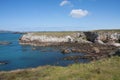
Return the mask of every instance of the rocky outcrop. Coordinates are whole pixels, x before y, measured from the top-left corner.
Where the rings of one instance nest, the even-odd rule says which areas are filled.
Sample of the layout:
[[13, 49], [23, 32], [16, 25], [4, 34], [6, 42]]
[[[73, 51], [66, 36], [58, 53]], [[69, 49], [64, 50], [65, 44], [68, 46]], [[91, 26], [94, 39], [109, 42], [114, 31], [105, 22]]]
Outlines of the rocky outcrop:
[[119, 54], [120, 50], [115, 51], [117, 50], [116, 49], [120, 46], [120, 33], [116, 33], [104, 32], [100, 33], [102, 32], [77, 32], [65, 35], [59, 36], [60, 34], [64, 34], [62, 32], [58, 35], [55, 34], [57, 33], [55, 33], [51, 35], [51, 33], [47, 34], [42, 34], [44, 33], [39, 34], [31, 33], [24, 34], [20, 39], [20, 44], [24, 44], [38, 46], [53, 46], [60, 49], [62, 54], [66, 55], [67, 54], [82, 53], [85, 55], [83, 56], [84, 55], [67, 56], [62, 59], [66, 60], [70, 60], [75, 59], [73, 60], [83, 59], [98, 60], [102, 58], [105, 58], [110, 56], [117, 55]]
[[120, 46], [120, 33], [117, 33], [113, 32], [115, 33], [109, 32], [84, 32], [88, 41], [90, 41], [94, 43], [105, 44], [109, 45]]
[[[72, 44], [64, 44], [64, 47], [62, 44], [62, 48], [66, 47], [64, 48], [66, 49], [62, 49], [61, 53], [64, 53], [62, 54], [67, 55], [62, 59], [65, 60], [75, 60], [84, 59], [95, 60], [99, 60], [100, 59], [109, 57], [115, 55], [119, 55], [120, 50], [117, 49], [117, 47], [110, 45], [105, 45], [93, 43], [91, 44], [86, 43], [88, 44], [83, 43], [85, 44], [74, 43], [70, 43]], [[76, 55], [72, 55], [68, 56], [68, 54], [78, 54]], [[81, 54], [82, 52], [82, 56]]]
[[69, 49], [63, 49], [62, 52], [64, 54], [70, 53], [73, 52]]
[[[94, 43], [106, 45], [113, 45], [118, 47], [119, 45], [120, 47], [120, 33], [116, 33], [104, 32], [100, 33], [102, 32], [74, 32], [76, 33], [66, 34], [68, 35], [57, 36], [56, 33], [55, 33], [51, 35], [47, 35], [43, 33], [43, 35], [41, 32], [41, 35], [38, 35], [34, 33], [28, 33], [23, 35], [20, 39], [20, 44], [27, 44], [37, 46], [43, 46], [54, 45], [58, 45], [58, 44], [67, 42], [72, 43]], [[62, 32], [58, 34], [63, 34]]]
[[[86, 35], [85, 37], [84, 33], [80, 32], [81, 33], [75, 33], [68, 35], [58, 36], [54, 36], [54, 34], [52, 35], [43, 35], [45, 34], [41, 35], [36, 35], [33, 33], [29, 33], [25, 34], [19, 39], [20, 43], [20, 44], [24, 44], [38, 46], [42, 46], [55, 45], [59, 45], [57, 44], [68, 42], [66, 43], [70, 42], [68, 43], [74, 43], [72, 42], [77, 43], [91, 43], [91, 42], [86, 40]], [[62, 32], [61, 33], [62, 35]]]
[[74, 40], [69, 36], [61, 37], [56, 37], [44, 35], [40, 35], [39, 37], [39, 35], [35, 35], [32, 33], [28, 33], [24, 35], [23, 35], [20, 40], [20, 44], [27, 44], [36, 46], [39, 45], [37, 46], [50, 45], [55, 45], [56, 43], [65, 42], [70, 42]]

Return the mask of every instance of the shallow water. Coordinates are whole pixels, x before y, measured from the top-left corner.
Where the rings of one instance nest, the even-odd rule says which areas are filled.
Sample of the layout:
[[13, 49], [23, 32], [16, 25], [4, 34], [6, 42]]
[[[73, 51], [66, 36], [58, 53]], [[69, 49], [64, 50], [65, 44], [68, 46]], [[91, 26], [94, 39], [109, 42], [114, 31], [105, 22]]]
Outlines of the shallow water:
[[[60, 53], [59, 49], [58, 49], [51, 47], [41, 47], [25, 46], [19, 45], [19, 43], [18, 39], [22, 36], [21, 34], [5, 33], [0, 33], [0, 41], [7, 41], [12, 42], [12, 44], [6, 45], [0, 45], [0, 61], [4, 61], [8, 63], [9, 64], [2, 65], [1, 63], [0, 67], [0, 71], [16, 70], [17, 69], [31, 68], [41, 66], [48, 65], [65, 66], [69, 65], [75, 62], [71, 60], [62, 60], [63, 57], [71, 55], [75, 55], [73, 54], [69, 54], [65, 55]], [[86, 60], [80, 59], [79, 62], [88, 62], [88, 60]], [[77, 53], [76, 55], [78, 55]]]

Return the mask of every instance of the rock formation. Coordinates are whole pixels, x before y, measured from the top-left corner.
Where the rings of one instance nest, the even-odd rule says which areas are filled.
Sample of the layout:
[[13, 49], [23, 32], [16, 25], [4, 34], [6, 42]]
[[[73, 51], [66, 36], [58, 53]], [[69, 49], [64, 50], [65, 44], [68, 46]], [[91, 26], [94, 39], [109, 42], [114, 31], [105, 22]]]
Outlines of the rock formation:
[[[105, 32], [99, 33], [101, 32], [78, 32], [76, 33], [77, 32], [66, 35], [61, 36], [57, 36], [54, 34], [50, 35], [40, 34], [42, 35], [37, 35], [34, 33], [28, 33], [23, 35], [20, 39], [20, 44], [27, 44], [37, 46], [44, 46], [51, 45], [55, 45], [66, 42], [73, 43], [96, 43], [105, 45], [109, 45], [120, 46], [120, 33], [115, 33]], [[62, 34], [62, 33], [63, 32], [59, 33]]]
[[59, 36], [60, 34], [64, 34], [62, 33], [63, 32], [59, 33], [59, 35], [57, 33], [54, 33], [50, 34], [52, 33], [46, 34], [42, 33], [38, 34], [34, 33], [28, 33], [23, 35], [20, 39], [20, 44], [24, 44], [38, 46], [55, 46], [56, 48], [60, 47], [61, 51], [64, 55], [68, 54], [79, 53], [85, 53], [83, 57], [83, 55], [69, 56], [65, 57], [64, 60], [69, 60], [73, 59], [74, 60], [80, 59], [82, 58], [83, 59], [98, 60], [102, 58], [104, 58], [115, 55], [119, 55], [120, 53], [120, 49], [116, 50], [119, 46], [120, 48], [120, 33], [103, 32], [76, 32], [69, 34], [65, 34], [61, 36]]
[[36, 35], [33, 33], [28, 33], [23, 35], [19, 40], [20, 40], [20, 44], [28, 44], [26, 45], [30, 44], [28, 45], [40, 46], [55, 45], [60, 44], [58, 43], [63, 43], [67, 42], [71, 43], [75, 42], [80, 43], [89, 43], [91, 42], [86, 40], [86, 35], [85, 37], [84, 33], [80, 32], [81, 33], [75, 33], [68, 35], [61, 36], [57, 37], [59, 36], [49, 35], [43, 35], [45, 34], [41, 35]]
[[105, 32], [100, 33], [102, 32], [84, 32], [84, 33], [86, 36], [87, 40], [93, 42], [94, 43], [105, 44], [109, 45], [120, 46], [120, 33], [117, 33]]

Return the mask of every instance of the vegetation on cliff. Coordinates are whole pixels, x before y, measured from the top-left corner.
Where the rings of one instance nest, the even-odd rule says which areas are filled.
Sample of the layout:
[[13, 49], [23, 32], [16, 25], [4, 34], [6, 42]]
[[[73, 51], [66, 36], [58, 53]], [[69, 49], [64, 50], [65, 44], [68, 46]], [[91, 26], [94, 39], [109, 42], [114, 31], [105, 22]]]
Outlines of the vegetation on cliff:
[[8, 72], [1, 72], [0, 75], [0, 80], [120, 80], [120, 57], [117, 56], [115, 57], [99, 60], [100, 61], [94, 61], [90, 63], [82, 64], [74, 64], [67, 67], [53, 66], [45, 66], [32, 69], [20, 70]]
[[62, 37], [70, 35], [68, 36], [75, 36], [73, 35], [77, 33], [81, 31], [63, 31], [57, 32], [53, 31], [55, 32], [35, 32], [34, 31], [33, 36], [36, 35], [40, 36], [43, 35], [55, 37]]
[[112, 33], [116, 32], [120, 33], [120, 29], [106, 29], [108, 30], [103, 29], [101, 30], [94, 30], [94, 32], [114, 32]]

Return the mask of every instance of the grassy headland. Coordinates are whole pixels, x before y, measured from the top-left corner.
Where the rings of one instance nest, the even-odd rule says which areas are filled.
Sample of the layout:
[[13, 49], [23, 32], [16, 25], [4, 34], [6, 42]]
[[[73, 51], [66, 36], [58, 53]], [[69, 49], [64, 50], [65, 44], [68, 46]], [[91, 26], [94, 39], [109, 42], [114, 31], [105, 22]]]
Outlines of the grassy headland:
[[54, 31], [52, 32], [34, 32], [33, 35], [39, 35], [40, 37], [40, 35], [53, 36], [54, 38], [54, 36], [58, 37], [62, 37], [70, 35], [72, 36], [74, 34], [79, 32], [81, 31], [57, 31], [59, 32]]
[[0, 80], [120, 80], [120, 57], [116, 57], [118, 56], [114, 57], [108, 59], [108, 58], [97, 61], [89, 62], [91, 63], [81, 64], [74, 64], [70, 66], [66, 67], [54, 66], [45, 66], [32, 69], [21, 70], [8, 72], [0, 72]]

